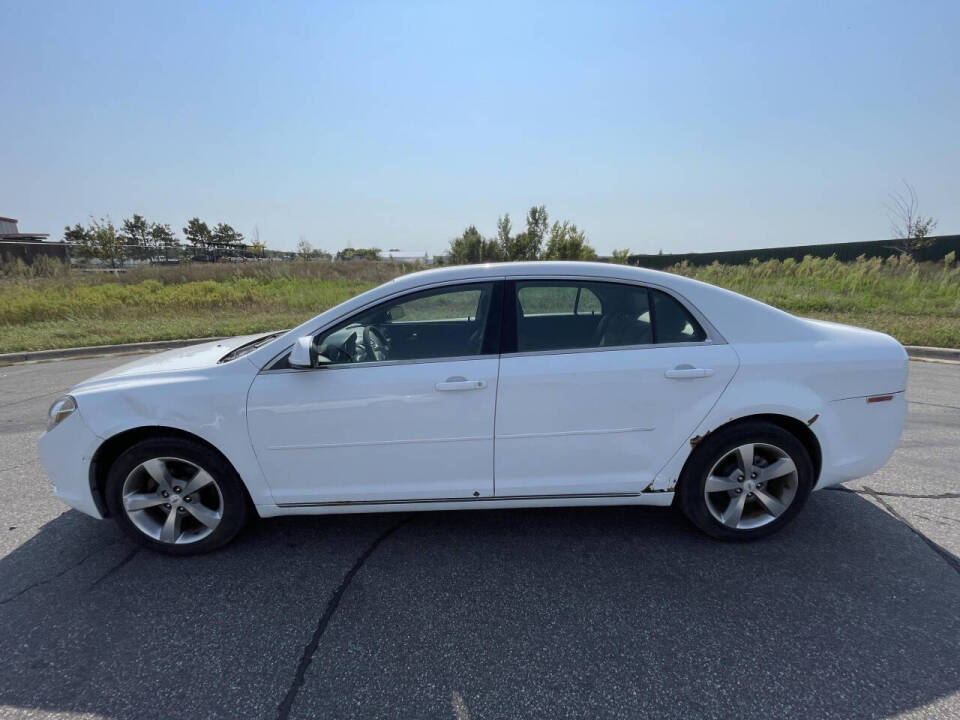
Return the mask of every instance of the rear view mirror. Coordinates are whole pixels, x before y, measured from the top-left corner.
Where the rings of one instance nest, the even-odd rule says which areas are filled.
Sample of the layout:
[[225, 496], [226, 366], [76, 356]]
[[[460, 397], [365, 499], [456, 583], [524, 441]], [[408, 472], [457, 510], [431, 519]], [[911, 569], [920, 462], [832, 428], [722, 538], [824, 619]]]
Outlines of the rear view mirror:
[[302, 368], [312, 368], [316, 366], [317, 353], [313, 346], [313, 340], [312, 336], [304, 336], [298, 338], [291, 351], [288, 362], [291, 367]]

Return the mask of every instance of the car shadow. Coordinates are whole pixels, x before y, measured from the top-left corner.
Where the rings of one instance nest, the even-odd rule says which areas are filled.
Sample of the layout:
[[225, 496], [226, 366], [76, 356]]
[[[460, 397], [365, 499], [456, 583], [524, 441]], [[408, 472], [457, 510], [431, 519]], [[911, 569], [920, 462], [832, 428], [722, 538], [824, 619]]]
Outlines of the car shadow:
[[0, 706], [14, 710], [121, 718], [254, 717], [282, 717], [600, 717], [653, 715], [659, 717], [872, 717], [894, 715], [943, 701], [960, 690], [960, 576], [904, 524], [853, 493], [818, 492], [795, 523], [773, 538], [750, 544], [719, 543], [704, 537], [670, 510], [638, 508], [555, 509], [416, 514], [363, 561], [365, 552], [402, 518], [393, 514], [260, 520], [221, 552], [193, 558], [170, 558], [135, 548], [108, 523], [97, 523], [71, 510], [52, 521], [0, 563]]

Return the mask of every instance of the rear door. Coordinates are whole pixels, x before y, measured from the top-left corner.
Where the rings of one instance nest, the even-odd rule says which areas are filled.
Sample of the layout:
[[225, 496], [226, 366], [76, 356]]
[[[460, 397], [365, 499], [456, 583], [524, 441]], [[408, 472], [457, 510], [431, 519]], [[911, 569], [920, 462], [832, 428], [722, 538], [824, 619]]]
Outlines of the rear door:
[[632, 494], [642, 491], [713, 406], [737, 369], [738, 357], [721, 339], [709, 336], [706, 328], [680, 300], [661, 290], [632, 284], [588, 281], [535, 279], [509, 282], [504, 296], [505, 310], [495, 430], [495, 494], [500, 497]]

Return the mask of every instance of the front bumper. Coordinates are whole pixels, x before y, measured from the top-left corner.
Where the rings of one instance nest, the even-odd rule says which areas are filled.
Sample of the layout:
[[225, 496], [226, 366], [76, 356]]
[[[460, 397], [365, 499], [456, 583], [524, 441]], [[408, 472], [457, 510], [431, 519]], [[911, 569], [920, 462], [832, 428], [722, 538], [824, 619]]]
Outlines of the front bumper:
[[50, 431], [41, 435], [38, 441], [40, 459], [54, 490], [55, 495], [68, 505], [97, 519], [104, 519], [94, 499], [90, 478], [90, 467], [92, 456], [103, 440], [90, 431], [83, 419], [78, 409]]

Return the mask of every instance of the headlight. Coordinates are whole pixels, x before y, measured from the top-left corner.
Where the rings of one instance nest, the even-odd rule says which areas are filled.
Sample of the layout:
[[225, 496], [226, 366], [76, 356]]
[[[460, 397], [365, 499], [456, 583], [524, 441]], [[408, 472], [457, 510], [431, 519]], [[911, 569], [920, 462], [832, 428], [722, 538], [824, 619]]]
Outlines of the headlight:
[[47, 431], [51, 430], [77, 409], [77, 404], [75, 400], [72, 396], [67, 395], [55, 401], [48, 411]]

